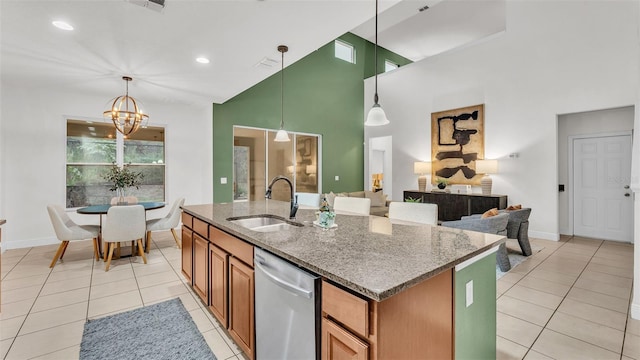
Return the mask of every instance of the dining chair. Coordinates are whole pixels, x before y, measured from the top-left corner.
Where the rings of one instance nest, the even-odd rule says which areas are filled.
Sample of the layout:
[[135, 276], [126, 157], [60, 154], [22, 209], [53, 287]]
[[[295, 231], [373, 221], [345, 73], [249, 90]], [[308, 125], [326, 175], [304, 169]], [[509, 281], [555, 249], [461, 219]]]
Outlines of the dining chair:
[[108, 257], [106, 263], [105, 271], [109, 270], [114, 250], [120, 242], [133, 241], [137, 242], [137, 247], [138, 255], [141, 256], [145, 264], [148, 262], [144, 253], [142, 240], [145, 235], [145, 211], [143, 205], [127, 205], [125, 206], [113, 206], [109, 208], [102, 229], [102, 239], [108, 246]]
[[438, 208], [437, 204], [425, 203], [399, 202], [391, 202], [389, 205], [389, 218], [394, 219], [419, 223], [433, 225], [438, 225]]
[[320, 194], [318, 193], [312, 193], [296, 192], [295, 194], [297, 201], [298, 205], [303, 205], [310, 206], [316, 209], [319, 208], [320, 204]]
[[336, 212], [340, 211], [362, 215], [370, 215], [371, 200], [368, 198], [361, 198], [351, 197], [337, 196], [334, 201], [334, 209]]
[[50, 269], [54, 267], [59, 259], [62, 260], [65, 252], [70, 241], [77, 241], [91, 239], [93, 240], [94, 254], [97, 260], [99, 260], [98, 247], [98, 238], [100, 231], [100, 227], [96, 225], [79, 225], [72, 221], [66, 213], [64, 208], [59, 205], [47, 205], [47, 210], [56, 234], [56, 236], [61, 243], [50, 265]]
[[180, 242], [174, 229], [178, 226], [180, 219], [181, 211], [180, 207], [184, 205], [185, 199], [183, 198], [178, 198], [173, 204], [169, 212], [164, 218], [152, 219], [146, 221], [146, 243], [145, 250], [148, 254], [150, 248], [151, 240], [151, 232], [153, 231], [170, 230], [178, 247], [181, 248]]

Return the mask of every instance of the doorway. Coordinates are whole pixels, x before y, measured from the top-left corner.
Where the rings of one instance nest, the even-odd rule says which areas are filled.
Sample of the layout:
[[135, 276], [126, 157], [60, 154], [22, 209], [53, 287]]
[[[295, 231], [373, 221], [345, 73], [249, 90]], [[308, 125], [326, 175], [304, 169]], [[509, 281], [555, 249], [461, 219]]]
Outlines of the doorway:
[[369, 163], [365, 184], [367, 184], [367, 190], [372, 190], [373, 184], [374, 174], [380, 174], [383, 176], [378, 176], [380, 185], [382, 188], [383, 193], [391, 197], [392, 193], [392, 175], [392, 136], [386, 136], [382, 137], [373, 137], [369, 139]]
[[573, 218], [574, 230], [574, 235], [628, 242], [633, 242], [633, 194], [630, 189], [631, 163], [631, 133], [619, 135], [580, 137], [573, 138], [572, 144], [573, 164], [573, 204], [574, 214]]

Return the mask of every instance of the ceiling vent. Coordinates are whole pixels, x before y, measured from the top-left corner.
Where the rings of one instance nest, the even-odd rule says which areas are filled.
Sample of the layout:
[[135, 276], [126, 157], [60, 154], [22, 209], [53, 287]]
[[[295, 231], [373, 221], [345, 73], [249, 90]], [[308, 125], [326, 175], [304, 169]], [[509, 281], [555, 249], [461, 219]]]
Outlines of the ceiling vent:
[[154, 11], [158, 12], [162, 12], [165, 6], [165, 0], [126, 0], [129, 2], [136, 5], [141, 6]]
[[268, 68], [272, 68], [273, 67], [279, 63], [278, 61], [267, 57], [262, 58], [257, 64], [253, 65], [256, 67]]

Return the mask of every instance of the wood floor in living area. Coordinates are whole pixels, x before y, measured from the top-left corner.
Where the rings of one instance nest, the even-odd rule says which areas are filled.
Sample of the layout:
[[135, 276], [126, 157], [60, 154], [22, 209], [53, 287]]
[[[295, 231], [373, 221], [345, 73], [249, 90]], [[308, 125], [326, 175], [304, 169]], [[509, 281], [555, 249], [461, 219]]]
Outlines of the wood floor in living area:
[[[188, 287], [180, 273], [180, 253], [169, 232], [154, 233], [154, 241], [147, 266], [138, 257], [114, 261], [109, 272], [104, 272], [104, 262], [93, 262], [91, 241], [70, 244], [63, 262], [58, 263], [54, 269], [47, 268], [58, 245], [5, 251], [2, 257], [2, 312], [0, 316], [0, 359], [73, 359], [78, 357], [83, 325], [86, 320], [145, 306], [179, 296], [209, 345], [219, 360], [243, 360], [239, 349]], [[498, 359], [640, 359], [640, 321], [630, 319], [628, 315], [632, 284], [633, 262], [633, 245], [582, 238], [564, 238], [559, 242], [532, 239], [535, 245], [544, 248], [497, 281], [497, 336]]]

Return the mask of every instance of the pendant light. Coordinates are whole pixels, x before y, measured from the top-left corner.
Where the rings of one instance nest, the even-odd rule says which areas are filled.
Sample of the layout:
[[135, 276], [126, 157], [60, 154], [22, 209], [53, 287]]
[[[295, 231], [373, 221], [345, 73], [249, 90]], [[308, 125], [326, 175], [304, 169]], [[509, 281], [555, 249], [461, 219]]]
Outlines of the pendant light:
[[378, 0], [376, 0], [375, 30], [375, 43], [374, 56], [375, 60], [374, 64], [375, 78], [375, 86], [374, 105], [370, 110], [368, 114], [365, 126], [379, 126], [389, 124], [389, 120], [388, 120], [384, 111], [379, 103], [378, 90], [378, 77], [377, 64], [378, 60], [377, 56], [378, 40]]
[[128, 96], [128, 83], [134, 80], [128, 76], [123, 76], [122, 78], [126, 83], [126, 91], [125, 95], [119, 96], [110, 101], [111, 105], [108, 109], [103, 112], [103, 116], [107, 119], [112, 120], [117, 130], [124, 135], [130, 135], [136, 132], [140, 127], [143, 120], [148, 120], [149, 116], [140, 109], [140, 104], [135, 98]]
[[279, 45], [277, 49], [282, 54], [281, 65], [281, 118], [280, 127], [276, 134], [274, 141], [279, 142], [286, 142], [291, 141], [287, 133], [284, 129], [284, 53], [288, 51], [288, 47], [284, 45]]

